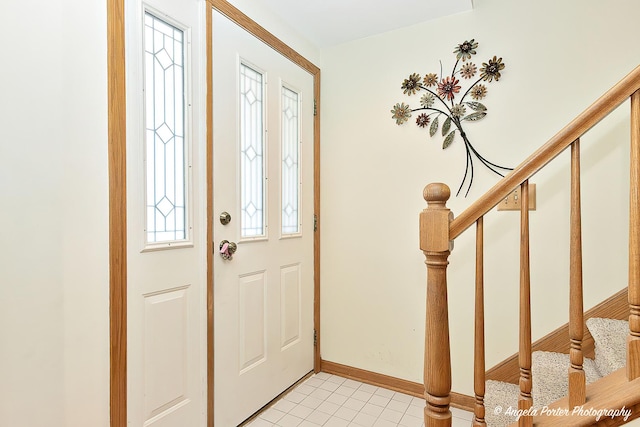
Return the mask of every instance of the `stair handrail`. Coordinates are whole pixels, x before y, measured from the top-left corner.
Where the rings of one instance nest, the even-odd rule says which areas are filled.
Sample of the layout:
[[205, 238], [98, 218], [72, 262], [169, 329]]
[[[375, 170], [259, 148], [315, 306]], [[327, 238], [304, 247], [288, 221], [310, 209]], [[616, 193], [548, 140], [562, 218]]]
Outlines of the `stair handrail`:
[[527, 158], [518, 166], [473, 203], [450, 223], [449, 239], [453, 240], [494, 207], [512, 191], [523, 182], [531, 177], [562, 152], [571, 144], [607, 116], [640, 88], [640, 66], [638, 66], [580, 114], [546, 143]]
[[[640, 377], [640, 261], [640, 124], [640, 66], [638, 66], [603, 95], [456, 218], [446, 205], [451, 193], [445, 184], [433, 183], [426, 186], [423, 193], [427, 206], [420, 215], [420, 247], [426, 257], [427, 275], [427, 305], [426, 309], [424, 369], [425, 399], [425, 425], [429, 427], [451, 427], [452, 417], [449, 408], [451, 401], [451, 367], [448, 316], [447, 287], [447, 267], [454, 240], [473, 224], [477, 224], [476, 245], [481, 254], [475, 260], [482, 262], [482, 222], [484, 216], [519, 185], [522, 197], [521, 217], [520, 326], [520, 394], [517, 408], [526, 412], [531, 408], [531, 334], [529, 256], [528, 181], [531, 177], [567, 148], [572, 145], [572, 233], [580, 228], [579, 197], [579, 162], [579, 148], [580, 138], [626, 100], [631, 99], [631, 160], [629, 268], [629, 305], [630, 309], [627, 363], [627, 377], [629, 381]], [[585, 382], [582, 361], [582, 341], [577, 323], [583, 324], [583, 316], [573, 313], [581, 307], [572, 305], [569, 328], [573, 331], [570, 379], [574, 373], [572, 383]], [[477, 386], [473, 427], [486, 427], [483, 387]], [[484, 337], [477, 330], [480, 326], [476, 312], [476, 344], [475, 357], [479, 357], [476, 368], [484, 364]], [[583, 384], [570, 392], [570, 399], [575, 406], [584, 403], [585, 396]], [[571, 285], [572, 295], [581, 298], [582, 292], [581, 274], [572, 274]], [[529, 414], [518, 419], [519, 427], [533, 427], [533, 417]], [[474, 374], [474, 383], [484, 383], [484, 372]], [[481, 292], [482, 276], [476, 278], [476, 293]], [[572, 249], [572, 254], [581, 258], [581, 250]], [[482, 267], [476, 266], [476, 274], [482, 275]], [[482, 301], [475, 302], [483, 312]]]

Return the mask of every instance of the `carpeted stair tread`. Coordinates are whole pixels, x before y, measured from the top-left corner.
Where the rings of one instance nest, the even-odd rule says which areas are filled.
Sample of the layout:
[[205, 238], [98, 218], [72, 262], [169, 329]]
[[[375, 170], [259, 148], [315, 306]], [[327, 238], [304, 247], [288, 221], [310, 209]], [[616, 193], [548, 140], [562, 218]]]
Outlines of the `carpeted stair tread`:
[[[516, 421], [515, 416], [511, 416], [505, 415], [507, 408], [518, 408], [519, 385], [499, 381], [487, 380], [485, 390], [485, 420], [488, 427], [505, 427]], [[498, 411], [494, 411], [498, 406], [502, 409]]]
[[589, 330], [594, 339], [595, 345], [595, 364], [601, 376], [606, 376], [626, 366], [626, 341], [629, 330], [628, 321], [602, 318], [590, 318], [585, 322]]
[[[569, 354], [551, 352], [537, 351], [532, 353], [532, 377], [533, 381], [532, 388], [533, 404], [535, 408], [541, 408], [550, 404], [568, 395], [568, 371], [570, 364]], [[584, 358], [583, 363], [583, 367], [587, 384], [594, 382], [601, 377], [593, 360], [588, 358]]]
[[[622, 368], [626, 365], [626, 341], [629, 329], [627, 321], [601, 318], [590, 318], [585, 322], [595, 342], [595, 359], [584, 358], [583, 366], [587, 385]], [[570, 363], [569, 354], [537, 351], [532, 353], [532, 385], [533, 407], [539, 409], [560, 399], [568, 394], [568, 370]], [[499, 381], [487, 380], [485, 391], [485, 419], [488, 427], [505, 427], [517, 421], [515, 415], [511, 415], [518, 407], [518, 399], [520, 391], [518, 385]], [[496, 411], [499, 406], [500, 410]]]
[[[533, 381], [532, 388], [533, 408], [541, 408], [552, 403], [568, 394], [568, 370], [570, 362], [569, 355], [558, 353], [537, 351], [532, 353], [532, 375]], [[520, 391], [518, 385], [504, 382], [490, 380], [486, 382], [485, 403], [486, 413], [485, 417], [488, 427], [504, 427], [516, 421], [516, 417], [504, 414], [509, 407], [513, 410], [518, 409], [518, 399]], [[583, 364], [587, 384], [596, 381], [600, 376], [593, 360], [584, 357]], [[495, 407], [501, 407], [500, 413], [496, 415]]]

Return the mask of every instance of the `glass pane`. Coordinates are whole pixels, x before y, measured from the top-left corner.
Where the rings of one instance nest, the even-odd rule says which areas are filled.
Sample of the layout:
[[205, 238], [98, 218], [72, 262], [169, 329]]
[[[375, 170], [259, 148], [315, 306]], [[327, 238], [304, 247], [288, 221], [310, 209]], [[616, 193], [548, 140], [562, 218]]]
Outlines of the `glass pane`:
[[265, 198], [264, 141], [263, 75], [259, 72], [241, 63], [240, 70], [240, 162], [241, 212], [241, 237], [257, 237], [265, 235], [265, 215], [264, 202]]
[[285, 87], [282, 87], [282, 157], [281, 161], [282, 177], [281, 199], [282, 201], [281, 212], [282, 234], [296, 234], [300, 232], [299, 221], [299, 198], [300, 190], [299, 167], [300, 128], [299, 113], [299, 94]]
[[147, 243], [159, 243], [187, 239], [186, 222], [185, 138], [184, 73], [184, 56], [183, 31], [159, 19], [147, 12], [145, 16], [144, 48], [145, 52], [144, 74], [145, 86], [145, 133], [146, 155], [146, 237]]

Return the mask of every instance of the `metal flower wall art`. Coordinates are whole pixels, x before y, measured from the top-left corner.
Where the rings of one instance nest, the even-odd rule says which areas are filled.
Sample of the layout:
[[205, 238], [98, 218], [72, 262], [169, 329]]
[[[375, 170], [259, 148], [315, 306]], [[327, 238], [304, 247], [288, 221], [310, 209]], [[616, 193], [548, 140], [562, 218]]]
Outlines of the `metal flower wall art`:
[[[398, 125], [405, 124], [417, 111], [416, 124], [421, 128], [429, 129], [430, 137], [434, 137], [440, 129], [443, 140], [442, 148], [445, 149], [453, 143], [458, 135], [462, 138], [466, 151], [466, 169], [456, 195], [459, 195], [466, 182], [468, 182], [465, 198], [471, 188], [474, 174], [474, 157], [493, 172], [501, 176], [512, 168], [501, 166], [488, 160], [478, 152], [469, 140], [462, 125], [483, 119], [487, 114], [487, 107], [481, 102], [488, 94], [487, 84], [499, 81], [505, 66], [501, 58], [494, 56], [478, 68], [472, 61], [479, 43], [472, 39], [456, 46], [453, 52], [457, 57], [450, 75], [444, 75], [440, 64], [440, 74], [428, 73], [423, 77], [415, 72], [402, 82], [401, 88], [406, 95], [420, 95], [420, 107], [412, 108], [403, 102], [395, 104], [391, 111], [392, 117]], [[463, 80], [471, 83], [463, 92]]]

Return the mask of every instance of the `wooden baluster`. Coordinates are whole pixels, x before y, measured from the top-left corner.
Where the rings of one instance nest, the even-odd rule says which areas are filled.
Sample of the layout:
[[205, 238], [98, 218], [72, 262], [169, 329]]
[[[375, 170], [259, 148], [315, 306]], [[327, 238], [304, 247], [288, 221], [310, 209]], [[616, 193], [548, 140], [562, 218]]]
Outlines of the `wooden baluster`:
[[485, 391], [485, 347], [484, 324], [484, 284], [483, 261], [483, 216], [476, 221], [477, 228], [476, 237], [476, 276], [475, 299], [475, 334], [474, 357], [474, 383], [475, 401], [473, 427], [486, 427], [484, 399]]
[[639, 186], [640, 178], [640, 91], [636, 91], [631, 97], [631, 139], [630, 162], [630, 199], [629, 252], [629, 272], [628, 295], [630, 312], [629, 321], [630, 332], [627, 341], [627, 376], [630, 381], [640, 376], [640, 190]]
[[[529, 202], [528, 183], [526, 179], [521, 185], [521, 228], [520, 251], [520, 308], [519, 355], [520, 377], [519, 381], [520, 393], [518, 404], [518, 409], [526, 411], [532, 407], [532, 385], [531, 366], [532, 360], [531, 351], [531, 319], [530, 296], [530, 271], [529, 248], [529, 215], [528, 206]], [[519, 427], [532, 427], [532, 421], [533, 419], [531, 415], [519, 417], [518, 424]]]
[[580, 140], [578, 139], [571, 145], [571, 198], [570, 227], [570, 315], [569, 326], [570, 348], [570, 365], [568, 373], [569, 377], [569, 409], [584, 404], [586, 400], [586, 386], [585, 373], [583, 369], [583, 359], [582, 344], [584, 331], [583, 302], [582, 257], [581, 212], [580, 167]]
[[425, 396], [426, 404], [424, 411], [425, 427], [450, 427], [452, 421], [450, 408], [451, 374], [450, 349], [448, 315], [446, 271], [450, 252], [449, 227], [451, 212], [445, 205], [450, 196], [450, 189], [444, 184], [434, 183], [426, 186], [423, 195], [429, 206], [420, 214], [420, 246], [426, 258], [427, 274], [424, 373]]

